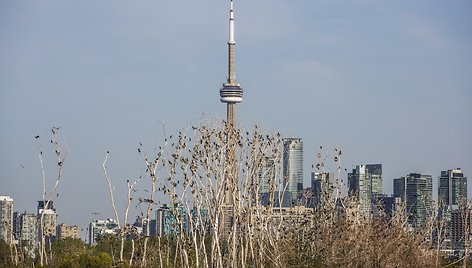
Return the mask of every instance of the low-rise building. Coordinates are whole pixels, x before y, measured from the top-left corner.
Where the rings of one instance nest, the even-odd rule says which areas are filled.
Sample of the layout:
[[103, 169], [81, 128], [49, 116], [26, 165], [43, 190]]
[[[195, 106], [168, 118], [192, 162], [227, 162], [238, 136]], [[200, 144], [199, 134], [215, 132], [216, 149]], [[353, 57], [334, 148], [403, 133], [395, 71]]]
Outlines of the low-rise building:
[[89, 230], [89, 241], [88, 241], [90, 245], [95, 245], [100, 238], [107, 234], [114, 235], [118, 234], [120, 230], [120, 228], [116, 221], [112, 219], [108, 219], [104, 220], [95, 220], [90, 223]]
[[59, 239], [70, 238], [75, 239], [79, 239], [80, 237], [80, 231], [79, 226], [75, 225], [69, 226], [64, 223], [61, 223], [61, 224], [57, 226], [57, 234]]

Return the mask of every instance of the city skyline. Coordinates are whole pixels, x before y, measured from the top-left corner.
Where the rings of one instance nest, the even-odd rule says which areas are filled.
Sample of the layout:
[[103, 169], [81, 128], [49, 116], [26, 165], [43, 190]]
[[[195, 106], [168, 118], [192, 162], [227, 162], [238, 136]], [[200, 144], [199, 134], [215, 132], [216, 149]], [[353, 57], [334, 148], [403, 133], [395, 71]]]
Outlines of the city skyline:
[[[59, 126], [67, 149], [64, 172], [55, 201], [62, 222], [83, 225], [94, 218], [93, 212], [113, 215], [101, 166], [107, 150], [111, 152], [108, 166], [119, 200], [125, 200], [126, 179], [142, 175], [144, 164], [135, 150], [141, 141], [149, 151], [163, 142], [161, 121], [169, 135], [202, 119], [201, 114], [222, 119], [223, 114], [215, 96], [224, 69], [227, 50], [223, 46], [227, 30], [227, 1], [209, 4], [188, 2], [182, 3], [146, 2], [136, 5], [121, 3], [63, 3], [54, 1], [46, 3], [1, 3], [0, 45], [1, 116], [0, 152], [2, 195], [10, 195], [16, 200], [15, 211], [31, 211], [43, 192], [38, 156], [39, 145], [46, 155], [55, 153], [48, 145], [50, 127]], [[272, 131], [303, 138], [304, 144], [304, 185], [309, 185], [309, 175], [320, 143], [327, 148], [343, 148], [342, 166], [349, 170], [359, 163], [383, 163], [384, 192], [392, 193], [393, 179], [414, 172], [432, 175], [435, 196], [439, 171], [461, 167], [466, 175], [471, 173], [471, 125], [466, 123], [472, 116], [470, 109], [471, 30], [467, 25], [471, 4], [466, 1], [443, 3], [439, 1], [380, 3], [373, 1], [344, 4], [326, 1], [287, 3], [280, 1], [264, 1], [248, 3], [238, 1], [238, 72], [247, 90], [247, 99], [238, 111], [239, 122], [246, 127], [256, 124]], [[54, 175], [55, 161], [45, 161], [49, 184]]]

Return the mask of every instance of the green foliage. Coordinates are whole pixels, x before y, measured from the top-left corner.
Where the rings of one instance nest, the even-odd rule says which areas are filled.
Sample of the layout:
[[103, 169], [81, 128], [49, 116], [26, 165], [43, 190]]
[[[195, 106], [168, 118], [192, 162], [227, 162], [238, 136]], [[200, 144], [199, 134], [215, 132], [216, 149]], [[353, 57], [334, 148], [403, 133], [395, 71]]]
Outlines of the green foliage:
[[61, 239], [53, 242], [52, 245], [52, 249], [54, 253], [54, 255], [59, 256], [75, 254], [81, 253], [85, 251], [86, 250], [86, 246], [84, 242], [80, 239], [64, 238], [66, 239]]
[[80, 254], [64, 255], [61, 259], [57, 260], [57, 264], [53, 267], [66, 268], [78, 268], [82, 267], [93, 268], [108, 267], [112, 267], [112, 260], [111, 256], [107, 253], [103, 252], [95, 253], [90, 250], [85, 251]]
[[11, 256], [11, 249], [9, 245], [5, 242], [2, 240], [0, 240], [0, 267], [9, 267], [13, 266]]

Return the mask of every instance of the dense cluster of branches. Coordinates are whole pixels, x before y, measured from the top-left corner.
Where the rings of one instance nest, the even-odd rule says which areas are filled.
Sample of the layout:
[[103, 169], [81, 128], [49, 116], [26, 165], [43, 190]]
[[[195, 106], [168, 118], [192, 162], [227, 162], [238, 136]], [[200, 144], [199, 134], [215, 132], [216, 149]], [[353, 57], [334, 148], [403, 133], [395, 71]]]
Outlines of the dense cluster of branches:
[[[406, 227], [407, 217], [401, 208], [390, 217], [380, 214], [375, 219], [363, 217], [355, 198], [341, 197], [341, 153], [337, 147], [331, 156], [318, 155], [313, 166], [319, 171], [332, 158], [338, 173], [337, 180], [324, 189], [316, 207], [311, 209], [296, 206], [289, 208], [280, 207], [287, 185], [282, 176], [282, 142], [280, 133], [266, 133], [256, 126], [250, 131], [228, 128], [224, 123], [216, 122], [190, 128], [175, 135], [165, 136], [162, 144], [149, 154], [140, 142], [137, 152], [143, 157], [146, 173], [134, 180], [127, 180], [127, 205], [121, 214], [115, 206], [113, 179], [108, 175], [106, 164], [111, 153], [107, 152], [103, 167], [119, 231], [117, 235], [100, 237], [97, 245], [87, 246], [79, 241], [63, 240], [45, 244], [46, 235], [42, 234], [38, 250], [39, 264], [51, 267], [266, 267], [440, 267], [444, 264], [439, 251], [434, 248], [431, 234], [432, 226], [420, 231], [412, 231]], [[169, 203], [168, 212], [172, 221], [164, 236], [150, 237], [150, 222], [161, 203]], [[143, 214], [144, 231], [141, 235], [128, 222], [128, 216], [131, 205], [143, 205], [147, 208]], [[20, 250], [16, 260], [9, 255], [1, 256], [7, 265], [30, 266], [32, 262], [38, 263]], [[63, 157], [58, 148], [59, 174], [55, 185], [51, 191], [53, 194], [62, 173]], [[262, 183], [267, 190], [265, 206], [261, 205]], [[228, 164], [228, 152], [235, 152], [235, 159]], [[144, 193], [134, 188], [138, 185], [147, 185]], [[50, 193], [43, 198], [47, 203], [50, 199]], [[269, 158], [272, 166], [265, 170]], [[234, 139], [228, 143], [228, 136]]]
[[[282, 174], [282, 142], [280, 133], [265, 133], [256, 126], [250, 131], [228, 128], [223, 122], [192, 127], [193, 133], [180, 132], [175, 136], [165, 137], [163, 144], [153, 155], [147, 155], [141, 143], [138, 149], [146, 165], [147, 176], [141, 177], [134, 182], [128, 181], [128, 204], [123, 221], [119, 222], [118, 213], [115, 208], [116, 218], [120, 225], [122, 246], [115, 262], [144, 267], [150, 266], [167, 267], [282, 267], [292, 266], [319, 267], [345, 266], [350, 267], [429, 267], [439, 266], [438, 251], [433, 250], [431, 240], [426, 238], [424, 233], [408, 231], [405, 214], [397, 212], [392, 218], [379, 217], [375, 219], [365, 218], [361, 215], [356, 199], [340, 198], [341, 184], [339, 178], [315, 209], [283, 209], [279, 206], [286, 187]], [[146, 203], [147, 207], [143, 222], [149, 222], [152, 218], [152, 211], [158, 208], [156, 200], [166, 200], [170, 205], [173, 221], [172, 231], [164, 238], [158, 237], [151, 241], [149, 236], [137, 236], [131, 240], [132, 248], [128, 256], [123, 255], [125, 238], [128, 230], [127, 217], [129, 205], [133, 200]], [[131, 198], [131, 188], [138, 183], [149, 183], [149, 197]], [[269, 185], [269, 203], [261, 206], [261, 178]], [[262, 167], [267, 159], [271, 159], [273, 176], [261, 174]], [[340, 174], [341, 153], [336, 149], [332, 157]], [[228, 164], [227, 153], [233, 150], [237, 151], [236, 160]], [[113, 200], [111, 181], [106, 172], [108, 153], [103, 166]], [[229, 229], [225, 227], [228, 216], [231, 220]], [[323, 162], [316, 163], [316, 167], [325, 166]], [[237, 177], [237, 180], [229, 180], [230, 177]], [[228, 143], [228, 137], [235, 139]], [[150, 234], [148, 225], [146, 234]], [[326, 161], [320, 158], [315, 161]]]

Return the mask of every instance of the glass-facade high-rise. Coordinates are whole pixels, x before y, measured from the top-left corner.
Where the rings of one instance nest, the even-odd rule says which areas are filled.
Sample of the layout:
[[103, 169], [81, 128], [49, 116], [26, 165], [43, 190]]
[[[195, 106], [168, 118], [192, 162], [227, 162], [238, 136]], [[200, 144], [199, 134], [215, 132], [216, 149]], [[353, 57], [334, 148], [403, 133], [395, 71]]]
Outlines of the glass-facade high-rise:
[[181, 231], [185, 233], [188, 231], [189, 225], [189, 216], [186, 207], [180, 205], [176, 207], [171, 204], [163, 204], [156, 212], [156, 227], [158, 236], [175, 235], [181, 234]]
[[454, 249], [464, 249], [464, 235], [466, 234], [466, 230], [463, 217], [468, 209], [466, 204], [468, 195], [467, 194], [467, 179], [460, 168], [455, 169], [450, 169], [445, 171], [441, 171], [441, 175], [438, 180], [438, 198], [440, 211], [439, 212], [439, 217], [444, 217], [446, 225], [445, 237], [451, 241], [451, 244]]
[[270, 189], [271, 185], [275, 185], [275, 165], [274, 158], [267, 157], [262, 160], [262, 162], [258, 172], [259, 190], [259, 194], [266, 194], [270, 192]]
[[377, 196], [382, 194], [382, 164], [368, 164], [366, 165], [358, 165], [352, 172], [348, 174], [349, 190], [349, 194], [356, 196], [360, 206], [360, 211], [363, 215], [368, 217], [372, 216], [373, 211], [373, 200], [376, 200]]
[[467, 200], [467, 177], [465, 177], [461, 169], [453, 169], [445, 171], [441, 171], [441, 175], [439, 179], [438, 188], [438, 199], [444, 203], [445, 207], [453, 206], [457, 206], [461, 204], [465, 200]]
[[394, 197], [400, 198], [405, 203], [406, 207], [405, 207], [408, 217], [408, 223], [414, 227], [424, 225], [428, 216], [432, 208], [432, 193], [433, 189], [432, 182], [432, 175], [424, 175], [416, 173], [411, 173], [408, 175], [400, 178], [394, 179]]
[[334, 173], [329, 173], [325, 172], [321, 173], [315, 172], [311, 172], [311, 188], [313, 196], [310, 204], [311, 205], [315, 206], [319, 204], [323, 201], [327, 201], [331, 196], [333, 192], [334, 187], [335, 177]]
[[284, 145], [283, 158], [283, 178], [285, 191], [290, 193], [291, 203], [295, 205], [299, 202], [298, 201], [301, 196], [303, 189], [303, 143], [301, 138], [283, 138]]

